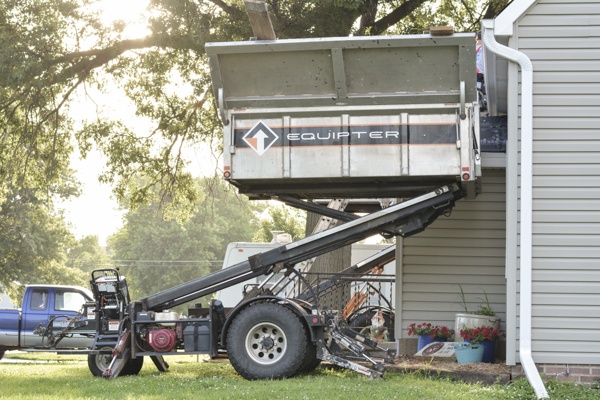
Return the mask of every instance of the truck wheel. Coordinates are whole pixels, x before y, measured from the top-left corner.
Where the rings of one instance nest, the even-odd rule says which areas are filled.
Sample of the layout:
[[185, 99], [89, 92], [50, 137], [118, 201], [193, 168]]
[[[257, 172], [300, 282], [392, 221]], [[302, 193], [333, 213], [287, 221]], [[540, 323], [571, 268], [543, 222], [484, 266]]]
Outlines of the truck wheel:
[[2, 359], [5, 353], [5, 350], [0, 350], [0, 360]]
[[[109, 367], [113, 357], [110, 353], [105, 354], [92, 354], [88, 355], [88, 365], [89, 369], [93, 376], [102, 377], [104, 371]], [[100, 350], [112, 350], [112, 347], [105, 347]]]
[[304, 324], [300, 321], [299, 317], [290, 310], [283, 306], [271, 303], [260, 303], [251, 306], [241, 312], [233, 321], [227, 335], [227, 349], [230, 361], [233, 366], [240, 375], [249, 380], [262, 379], [280, 379], [293, 376], [299, 371], [303, 364], [308, 345], [307, 334]]

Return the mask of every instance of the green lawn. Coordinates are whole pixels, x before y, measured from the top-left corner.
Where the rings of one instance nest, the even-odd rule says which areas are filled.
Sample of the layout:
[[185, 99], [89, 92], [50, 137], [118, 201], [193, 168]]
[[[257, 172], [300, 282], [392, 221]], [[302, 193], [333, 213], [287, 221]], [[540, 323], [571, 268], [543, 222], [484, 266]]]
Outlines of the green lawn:
[[[182, 356], [166, 358], [171, 366], [168, 373], [159, 373], [150, 360], [146, 360], [144, 367], [139, 375], [108, 380], [91, 376], [85, 356], [58, 356], [51, 353], [8, 353], [6, 359], [22, 358], [35, 361], [27, 363], [0, 363], [0, 399], [195, 399], [344, 399], [348, 400], [369, 399], [385, 400], [390, 399], [459, 399], [535, 399], [534, 393], [525, 380], [508, 386], [487, 386], [463, 384], [443, 379], [429, 378], [415, 374], [386, 373], [384, 380], [373, 380], [349, 371], [321, 367], [309, 374], [282, 381], [246, 381], [238, 375], [228, 362], [198, 362], [196, 356]], [[548, 387], [552, 399], [600, 399], [600, 390], [553, 382]]]

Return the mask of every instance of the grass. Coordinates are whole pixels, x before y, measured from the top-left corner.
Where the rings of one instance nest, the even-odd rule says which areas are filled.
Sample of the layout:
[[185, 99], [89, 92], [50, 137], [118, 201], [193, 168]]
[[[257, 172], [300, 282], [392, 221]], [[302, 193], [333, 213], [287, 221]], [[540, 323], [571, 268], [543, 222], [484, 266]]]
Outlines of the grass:
[[[198, 362], [196, 356], [167, 357], [171, 369], [166, 373], [159, 373], [150, 360], [146, 360], [144, 367], [138, 376], [122, 377], [112, 380], [92, 377], [88, 369], [85, 356], [57, 355], [50, 353], [8, 353], [5, 358], [34, 360], [27, 363], [0, 363], [0, 398], [5, 399], [171, 399], [328, 399], [449, 399], [456, 400], [505, 399], [536, 399], [533, 391], [527, 382], [523, 380], [507, 386], [496, 385], [486, 386], [467, 384], [413, 374], [386, 373], [384, 380], [372, 380], [350, 371], [320, 367], [312, 373], [281, 381], [246, 381], [238, 375], [228, 362]], [[547, 386], [552, 399], [600, 399], [600, 390], [566, 383], [550, 382]]]

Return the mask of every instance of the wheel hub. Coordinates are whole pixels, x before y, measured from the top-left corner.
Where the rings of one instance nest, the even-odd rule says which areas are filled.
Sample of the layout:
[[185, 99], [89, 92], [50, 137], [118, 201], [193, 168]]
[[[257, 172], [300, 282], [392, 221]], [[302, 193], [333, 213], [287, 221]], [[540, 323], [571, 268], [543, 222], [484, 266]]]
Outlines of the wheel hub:
[[271, 350], [274, 346], [275, 343], [273, 339], [269, 336], [264, 336], [260, 342], [261, 347], [266, 350]]
[[253, 360], [259, 364], [266, 365], [273, 364], [279, 361], [285, 354], [287, 347], [287, 337], [281, 328], [276, 324], [269, 322], [262, 322], [253, 326], [247, 333], [245, 343], [246, 352]]

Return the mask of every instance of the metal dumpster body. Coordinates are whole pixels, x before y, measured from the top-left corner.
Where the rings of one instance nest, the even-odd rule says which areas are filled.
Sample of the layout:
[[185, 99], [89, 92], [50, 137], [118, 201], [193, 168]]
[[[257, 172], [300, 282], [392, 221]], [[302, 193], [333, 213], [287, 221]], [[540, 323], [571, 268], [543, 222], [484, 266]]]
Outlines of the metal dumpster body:
[[475, 88], [475, 40], [472, 34], [457, 34], [446, 37], [419, 35], [384, 37], [363, 37], [212, 43], [206, 45], [214, 87], [224, 125], [224, 172], [227, 179], [250, 197], [289, 195], [305, 198], [412, 197], [444, 184], [459, 182], [469, 197], [476, 196], [480, 165], [478, 156], [479, 116]]

